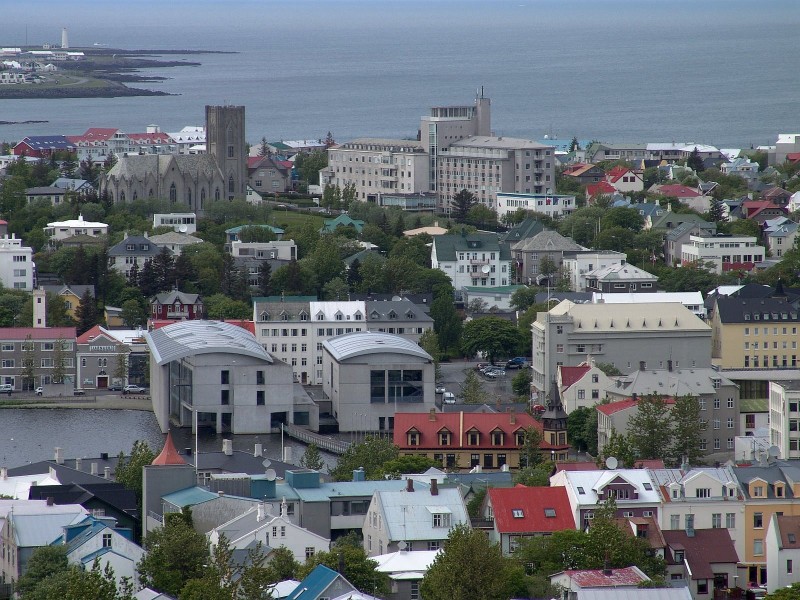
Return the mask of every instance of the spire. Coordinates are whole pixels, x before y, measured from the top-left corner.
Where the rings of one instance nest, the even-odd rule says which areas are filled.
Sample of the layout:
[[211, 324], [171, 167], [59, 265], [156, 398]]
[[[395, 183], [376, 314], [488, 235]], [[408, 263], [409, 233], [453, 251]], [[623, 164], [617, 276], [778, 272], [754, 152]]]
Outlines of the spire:
[[174, 445], [171, 435], [171, 431], [169, 431], [165, 440], [164, 446], [160, 454], [155, 458], [151, 464], [159, 466], [178, 465], [184, 465], [188, 463], [180, 456]]
[[784, 290], [782, 279], [779, 278], [776, 285], [773, 295], [773, 297], [785, 297], [787, 296]]

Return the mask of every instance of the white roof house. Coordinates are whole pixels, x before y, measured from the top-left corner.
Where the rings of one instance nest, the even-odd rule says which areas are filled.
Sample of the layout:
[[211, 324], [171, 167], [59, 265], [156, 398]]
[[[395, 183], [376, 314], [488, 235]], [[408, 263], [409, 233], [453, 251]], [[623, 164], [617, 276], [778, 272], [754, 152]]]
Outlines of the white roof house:
[[95, 222], [85, 221], [82, 215], [79, 215], [78, 219], [67, 220], [48, 223], [44, 230], [46, 235], [53, 240], [60, 240], [77, 235], [85, 235], [95, 237], [102, 235], [106, 235], [108, 231], [108, 225], [101, 222]]
[[701, 292], [697, 291], [693, 292], [667, 292], [645, 293], [628, 293], [604, 294], [593, 291], [592, 303], [619, 304], [658, 303], [680, 303], [699, 317], [705, 319], [706, 313]]

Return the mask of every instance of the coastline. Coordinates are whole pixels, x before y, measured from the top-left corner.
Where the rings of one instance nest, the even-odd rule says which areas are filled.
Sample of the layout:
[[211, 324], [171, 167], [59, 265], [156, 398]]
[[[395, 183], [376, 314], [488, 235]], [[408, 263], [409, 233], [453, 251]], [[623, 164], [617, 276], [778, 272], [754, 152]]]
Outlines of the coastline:
[[128, 396], [113, 395], [93, 396], [89, 395], [82, 397], [65, 398], [57, 397], [51, 398], [31, 397], [0, 399], [0, 410], [5, 409], [93, 409], [116, 410], [134, 410], [146, 412], [153, 412], [150, 396]]

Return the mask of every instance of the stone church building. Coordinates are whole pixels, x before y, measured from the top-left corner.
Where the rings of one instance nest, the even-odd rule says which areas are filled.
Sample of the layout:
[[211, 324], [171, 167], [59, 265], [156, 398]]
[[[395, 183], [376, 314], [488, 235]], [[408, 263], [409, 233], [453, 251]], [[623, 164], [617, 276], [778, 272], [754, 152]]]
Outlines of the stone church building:
[[123, 203], [145, 198], [155, 198], [184, 203], [194, 212], [201, 214], [208, 202], [225, 199], [244, 198], [246, 194], [247, 176], [247, 154], [245, 138], [245, 108], [241, 106], [206, 106], [206, 128], [207, 154], [143, 155], [127, 155], [118, 157], [116, 164], [101, 178], [101, 192], [107, 192], [112, 202]]

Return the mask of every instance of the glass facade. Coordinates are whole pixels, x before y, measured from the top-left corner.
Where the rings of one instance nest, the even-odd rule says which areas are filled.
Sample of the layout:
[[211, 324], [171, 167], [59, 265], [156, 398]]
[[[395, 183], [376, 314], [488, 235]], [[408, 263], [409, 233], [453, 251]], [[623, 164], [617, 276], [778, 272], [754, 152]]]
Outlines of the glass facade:
[[423, 371], [418, 369], [403, 370], [395, 369], [388, 370], [370, 370], [370, 403], [422, 403], [424, 398], [423, 379]]

